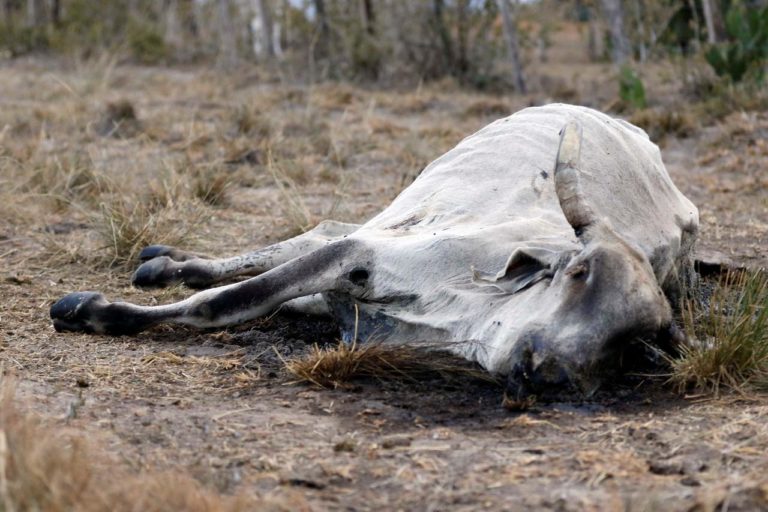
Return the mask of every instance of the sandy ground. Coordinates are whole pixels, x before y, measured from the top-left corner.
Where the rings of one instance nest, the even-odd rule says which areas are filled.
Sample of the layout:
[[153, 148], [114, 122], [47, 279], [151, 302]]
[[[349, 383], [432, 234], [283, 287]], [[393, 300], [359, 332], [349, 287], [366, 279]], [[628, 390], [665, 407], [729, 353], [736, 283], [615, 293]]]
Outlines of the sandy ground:
[[[302, 223], [329, 217], [360, 222], [380, 209], [431, 160], [489, 121], [532, 103], [563, 99], [605, 108], [615, 92], [605, 69], [574, 72], [567, 83], [525, 98], [497, 98], [463, 92], [445, 83], [409, 91], [367, 91], [346, 86], [288, 87], [245, 72], [222, 78], [201, 70], [164, 70], [101, 65], [72, 70], [51, 62], [28, 61], [0, 65], [0, 146], [5, 164], [0, 226], [1, 365], [17, 376], [21, 403], [57, 424], [75, 426], [134, 469], [180, 467], [219, 491], [265, 494], [298, 493], [316, 510], [475, 510], [479, 509], [618, 510], [751, 510], [768, 507], [768, 401], [762, 396], [681, 396], [657, 378], [629, 377], [586, 403], [550, 402], [516, 413], [503, 409], [499, 387], [469, 378], [362, 382], [346, 390], [327, 390], [289, 382], [280, 359], [304, 353], [312, 343], [333, 343], [337, 332], [331, 323], [284, 315], [226, 331], [200, 332], [178, 327], [160, 327], [141, 335], [116, 338], [55, 334], [48, 318], [49, 304], [71, 290], [99, 289], [109, 296], [147, 304], [187, 296], [188, 290], [142, 291], [129, 288], [129, 266], [107, 266], [93, 211], [100, 208], [84, 193], [61, 205], [56, 192], [19, 184], [19, 178], [83, 157], [95, 172], [110, 175], [126, 194], [143, 191], [170, 167], [213, 163], [234, 178], [223, 206], [196, 206], [195, 225], [185, 227], [184, 247], [214, 254], [231, 254], [262, 246], [295, 233]], [[711, 126], [696, 126], [690, 137], [667, 136], [660, 142], [673, 180], [701, 208], [701, 250], [705, 258], [753, 267], [765, 266], [768, 258], [767, 113], [738, 112]], [[107, 102], [130, 100], [141, 122], [140, 135], [127, 137], [102, 136], [97, 132]], [[294, 184], [282, 192], [265, 164], [271, 155]]]

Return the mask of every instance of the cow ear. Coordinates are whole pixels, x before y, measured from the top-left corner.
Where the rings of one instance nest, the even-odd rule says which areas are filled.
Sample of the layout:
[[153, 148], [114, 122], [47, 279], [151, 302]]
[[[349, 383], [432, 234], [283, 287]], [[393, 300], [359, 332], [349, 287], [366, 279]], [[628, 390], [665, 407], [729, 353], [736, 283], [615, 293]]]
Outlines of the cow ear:
[[543, 279], [554, 276], [554, 265], [558, 259], [558, 253], [545, 249], [519, 248], [514, 251], [501, 271], [496, 274], [485, 273], [473, 269], [473, 283], [482, 286], [494, 287], [502, 292], [511, 294], [516, 293], [530, 286]]

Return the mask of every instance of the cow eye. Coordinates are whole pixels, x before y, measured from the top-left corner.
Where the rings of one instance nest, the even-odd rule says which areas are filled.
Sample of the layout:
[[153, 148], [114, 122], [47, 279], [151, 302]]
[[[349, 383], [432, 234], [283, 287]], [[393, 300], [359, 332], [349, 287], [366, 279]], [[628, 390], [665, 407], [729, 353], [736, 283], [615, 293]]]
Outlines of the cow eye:
[[589, 271], [589, 267], [588, 262], [583, 261], [573, 265], [564, 272], [570, 277], [574, 279], [583, 279], [588, 275]]

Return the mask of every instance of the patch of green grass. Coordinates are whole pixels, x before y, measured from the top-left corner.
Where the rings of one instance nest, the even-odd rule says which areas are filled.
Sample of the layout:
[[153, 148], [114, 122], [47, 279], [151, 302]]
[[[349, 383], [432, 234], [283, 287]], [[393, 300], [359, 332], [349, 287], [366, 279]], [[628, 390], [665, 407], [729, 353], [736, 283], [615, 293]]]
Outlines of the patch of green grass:
[[768, 275], [764, 272], [738, 272], [725, 275], [708, 294], [693, 294], [694, 298], [684, 301], [682, 308], [682, 320], [689, 342], [681, 347], [679, 358], [671, 359], [672, 372], [671, 381], [682, 389], [693, 387], [700, 391], [718, 393], [722, 387], [738, 390], [753, 387], [765, 387], [768, 383]]

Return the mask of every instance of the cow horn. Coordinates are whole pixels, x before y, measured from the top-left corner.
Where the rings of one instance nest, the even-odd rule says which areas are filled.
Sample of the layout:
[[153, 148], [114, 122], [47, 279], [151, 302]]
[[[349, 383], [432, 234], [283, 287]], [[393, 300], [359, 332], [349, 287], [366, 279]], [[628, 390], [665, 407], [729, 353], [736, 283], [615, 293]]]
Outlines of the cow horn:
[[568, 222], [573, 228], [577, 236], [581, 238], [583, 231], [594, 222], [595, 214], [584, 198], [581, 188], [579, 176], [580, 154], [582, 138], [582, 127], [577, 121], [569, 121], [561, 131], [554, 178], [556, 194], [563, 212]]

